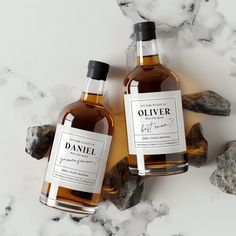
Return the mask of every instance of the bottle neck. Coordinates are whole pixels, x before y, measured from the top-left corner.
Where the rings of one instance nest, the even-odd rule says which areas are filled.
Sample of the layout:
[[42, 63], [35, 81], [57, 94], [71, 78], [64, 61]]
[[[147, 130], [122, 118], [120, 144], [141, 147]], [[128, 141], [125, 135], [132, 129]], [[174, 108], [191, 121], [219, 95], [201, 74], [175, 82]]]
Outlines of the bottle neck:
[[151, 39], [153, 40], [143, 41], [137, 41], [137, 61], [138, 65], [143, 66], [148, 66], [160, 64], [160, 62], [157, 48], [156, 39]]
[[86, 81], [86, 83], [81, 96], [80, 100], [84, 101], [85, 102], [91, 103], [99, 105], [103, 105], [103, 101], [104, 87], [105, 81], [103, 80], [98, 80], [91, 78], [87, 78]]

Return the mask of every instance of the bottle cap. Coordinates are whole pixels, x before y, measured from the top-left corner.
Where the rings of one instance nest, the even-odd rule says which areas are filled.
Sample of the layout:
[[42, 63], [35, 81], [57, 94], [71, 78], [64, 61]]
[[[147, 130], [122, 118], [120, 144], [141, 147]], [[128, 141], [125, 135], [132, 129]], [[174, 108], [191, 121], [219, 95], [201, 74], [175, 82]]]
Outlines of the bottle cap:
[[156, 35], [155, 30], [156, 30], [155, 23], [150, 21], [148, 22], [141, 22], [134, 25], [134, 30], [135, 40], [138, 41], [146, 41], [154, 39], [156, 39]]
[[106, 80], [107, 74], [109, 70], [109, 64], [103, 62], [92, 60], [90, 60], [88, 64], [88, 70], [87, 77], [92, 78], [98, 80]]

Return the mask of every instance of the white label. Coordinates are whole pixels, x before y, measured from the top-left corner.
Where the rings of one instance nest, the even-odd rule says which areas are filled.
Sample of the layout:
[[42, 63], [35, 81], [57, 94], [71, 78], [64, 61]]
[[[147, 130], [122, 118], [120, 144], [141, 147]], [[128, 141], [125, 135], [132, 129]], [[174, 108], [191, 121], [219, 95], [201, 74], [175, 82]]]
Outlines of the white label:
[[125, 105], [126, 119], [128, 139], [129, 153], [134, 154], [140, 153], [145, 154], [165, 154], [186, 151], [186, 144], [183, 117], [181, 93], [178, 89], [174, 91], [148, 93], [132, 94], [128, 94], [124, 95]]
[[104, 176], [106, 164], [109, 152], [112, 136], [101, 134], [65, 126], [58, 124], [57, 127], [52, 149], [45, 180], [48, 182], [67, 188], [87, 192], [96, 193], [100, 192]]

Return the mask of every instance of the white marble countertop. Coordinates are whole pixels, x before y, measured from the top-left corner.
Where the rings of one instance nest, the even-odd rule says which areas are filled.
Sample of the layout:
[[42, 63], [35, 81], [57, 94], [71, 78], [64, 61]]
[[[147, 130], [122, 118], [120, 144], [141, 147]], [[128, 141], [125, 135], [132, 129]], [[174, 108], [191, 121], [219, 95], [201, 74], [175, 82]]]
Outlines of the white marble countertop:
[[[210, 183], [209, 178], [216, 167], [215, 158], [222, 152], [227, 141], [236, 139], [236, 97], [235, 93], [236, 83], [236, 33], [235, 0], [209, 0], [118, 0], [121, 10], [115, 0], [86, 1], [76, 0], [67, 1], [63, 0], [1, 0], [0, 5], [0, 104], [1, 108], [0, 125], [1, 129], [0, 142], [1, 163], [0, 168], [0, 236], [78, 236], [99, 235], [134, 236], [144, 235], [151, 236], [236, 236], [235, 220], [236, 216], [236, 196], [224, 193]], [[145, 188], [142, 202], [132, 209], [120, 212], [110, 203], [101, 204], [98, 211], [98, 220], [95, 222], [88, 218], [78, 222], [72, 221], [70, 213], [65, 213], [42, 206], [38, 200], [47, 160], [37, 161], [31, 158], [24, 152], [26, 131], [28, 126], [55, 122], [56, 116], [62, 107], [80, 96], [88, 59], [95, 59], [109, 62], [113, 68], [107, 87], [107, 93], [114, 99], [108, 104], [112, 107], [113, 101], [121, 95], [118, 89], [126, 72], [127, 65], [132, 68], [132, 47], [126, 50], [131, 43], [132, 24], [144, 19], [156, 21], [158, 28], [158, 44], [162, 62], [176, 71], [180, 76], [184, 92], [189, 93], [209, 89], [217, 92], [232, 102], [232, 111], [230, 117], [211, 116], [185, 111], [186, 125], [187, 129], [197, 121], [201, 121], [204, 133], [209, 143], [209, 155], [207, 164], [200, 168], [190, 167], [187, 173], [175, 176], [148, 178], [145, 182]], [[121, 111], [121, 106], [116, 106], [116, 112]], [[100, 217], [104, 222], [99, 221]]]

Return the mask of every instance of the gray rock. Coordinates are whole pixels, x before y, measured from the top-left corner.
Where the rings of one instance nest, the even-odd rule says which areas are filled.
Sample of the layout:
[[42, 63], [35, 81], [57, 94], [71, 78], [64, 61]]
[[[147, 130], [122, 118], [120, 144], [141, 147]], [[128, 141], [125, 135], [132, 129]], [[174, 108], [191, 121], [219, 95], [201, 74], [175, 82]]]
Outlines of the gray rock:
[[200, 123], [197, 123], [193, 125], [186, 138], [187, 150], [187, 155], [189, 164], [194, 165], [192, 166], [200, 167], [204, 164], [205, 164], [207, 160], [208, 148], [208, 142], [204, 137], [202, 133], [202, 128]]
[[143, 185], [144, 181], [143, 177], [136, 175], [131, 175], [128, 168], [128, 159], [124, 158], [106, 173], [103, 184], [102, 196], [104, 200], [110, 200], [118, 209], [123, 210], [127, 209], [134, 206], [140, 202], [143, 189]]
[[210, 182], [217, 187], [223, 192], [236, 195], [236, 140], [227, 143], [225, 152], [220, 155], [216, 158], [217, 166], [217, 168], [213, 173], [210, 178]]
[[182, 97], [183, 105], [184, 108], [187, 109], [197, 112], [204, 113], [211, 115], [215, 115], [228, 116], [230, 115], [231, 109], [230, 111], [231, 104], [230, 102], [218, 94], [212, 91], [207, 90], [202, 92], [193, 94], [185, 95]]
[[49, 125], [42, 125], [44, 126], [39, 126], [29, 127], [27, 133], [26, 144], [25, 151], [34, 158], [39, 160], [43, 158], [51, 145], [52, 145], [55, 133], [55, 126]]

